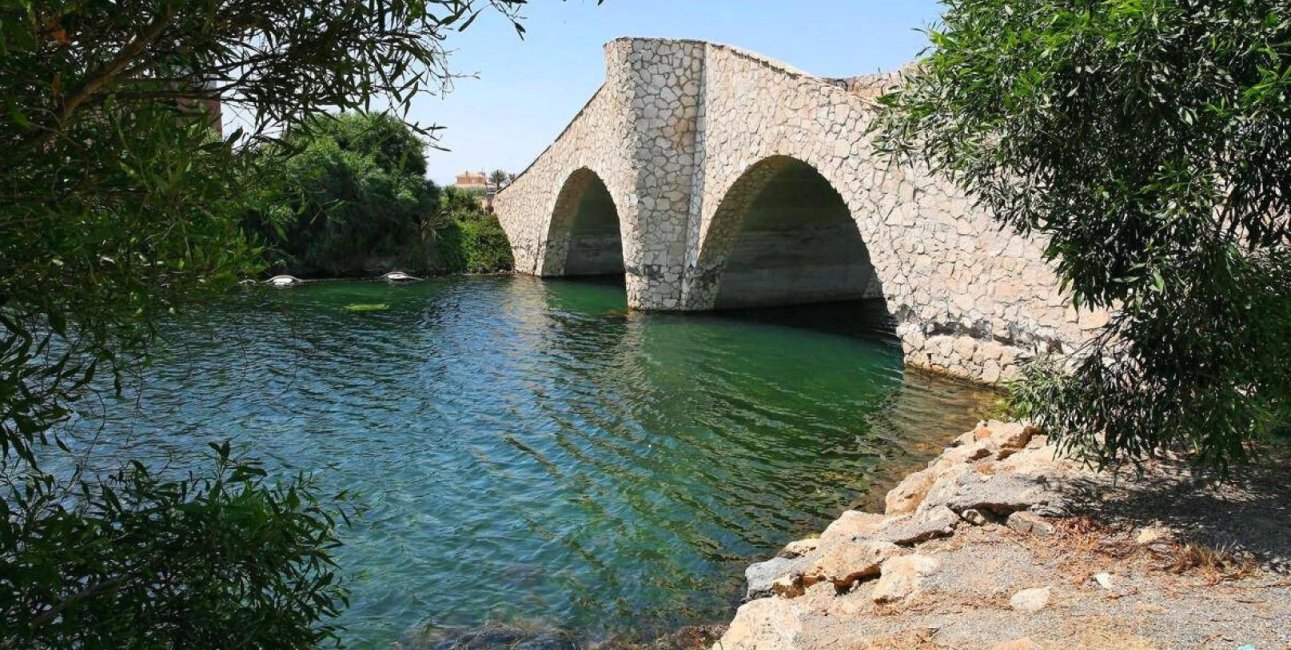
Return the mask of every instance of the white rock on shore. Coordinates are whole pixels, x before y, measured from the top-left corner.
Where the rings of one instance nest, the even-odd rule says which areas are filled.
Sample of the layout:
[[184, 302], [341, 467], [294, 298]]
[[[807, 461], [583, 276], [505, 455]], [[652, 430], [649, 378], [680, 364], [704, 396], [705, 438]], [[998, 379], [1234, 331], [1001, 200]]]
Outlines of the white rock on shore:
[[1047, 587], [1022, 590], [1014, 595], [1010, 600], [1010, 605], [1013, 609], [1024, 612], [1031, 613], [1037, 612], [1048, 606], [1051, 596], [1051, 588]]
[[[844, 513], [817, 538], [791, 542], [775, 558], [750, 566], [746, 572], [749, 602], [740, 609], [730, 629], [715, 648], [798, 648], [797, 635], [802, 631], [801, 606], [796, 604], [823, 582], [833, 586], [831, 593], [843, 594], [877, 578], [867, 596], [871, 601], [889, 606], [917, 595], [926, 577], [936, 573], [941, 564], [938, 558], [912, 551], [914, 547], [930, 540], [954, 535], [958, 526], [1009, 520], [1015, 527], [1037, 535], [1052, 532], [1052, 526], [1028, 509], [1035, 507], [1061, 509], [1065, 503], [1055, 484], [1047, 480], [1062, 465], [1033, 428], [1017, 423], [988, 422], [965, 434], [925, 469], [911, 474], [887, 495], [885, 514], [850, 511]], [[1021, 607], [1031, 607], [1041, 600], [1038, 593], [1027, 595]], [[1042, 606], [1049, 602], [1045, 591]]]
[[916, 554], [892, 558], [881, 566], [881, 578], [875, 584], [870, 598], [877, 603], [890, 603], [905, 600], [917, 592], [925, 577], [934, 573], [940, 568], [940, 563], [936, 558]]
[[398, 271], [393, 271], [382, 276], [382, 279], [388, 282], [397, 283], [417, 282], [422, 280], [422, 279], [404, 272]]

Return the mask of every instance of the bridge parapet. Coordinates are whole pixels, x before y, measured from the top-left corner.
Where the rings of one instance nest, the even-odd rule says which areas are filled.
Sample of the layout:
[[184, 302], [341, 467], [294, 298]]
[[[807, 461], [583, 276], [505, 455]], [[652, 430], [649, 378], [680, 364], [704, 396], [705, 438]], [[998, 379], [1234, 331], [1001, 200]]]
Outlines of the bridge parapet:
[[697, 41], [618, 39], [606, 45], [607, 82], [562, 134], [494, 203], [516, 253], [518, 270], [539, 275], [610, 271], [621, 259], [609, 253], [616, 224], [630, 307], [651, 310], [689, 310], [881, 296], [896, 323], [908, 364], [993, 383], [1015, 376], [1020, 360], [1039, 352], [1072, 350], [1106, 322], [1105, 314], [1076, 312], [1059, 292], [1056, 278], [1042, 258], [1043, 243], [1003, 230], [950, 183], [919, 166], [897, 166], [873, 153], [873, 93], [855, 92], [891, 82], [891, 75], [867, 81], [824, 80], [737, 48]]

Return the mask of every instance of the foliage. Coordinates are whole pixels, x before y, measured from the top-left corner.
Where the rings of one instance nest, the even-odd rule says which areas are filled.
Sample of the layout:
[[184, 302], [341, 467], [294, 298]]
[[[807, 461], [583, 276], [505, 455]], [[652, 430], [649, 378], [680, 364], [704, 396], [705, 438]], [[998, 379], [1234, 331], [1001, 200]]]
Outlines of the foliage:
[[262, 192], [250, 225], [272, 244], [270, 259], [290, 272], [301, 276], [352, 277], [399, 268], [425, 270], [423, 235], [437, 229], [438, 187], [424, 178], [427, 166], [423, 141], [401, 121], [389, 115], [358, 113], [309, 119], [278, 143], [261, 151], [262, 155], [275, 162], [279, 180], [270, 191]]
[[440, 231], [436, 240], [432, 259], [439, 272], [471, 273], [492, 273], [508, 271], [514, 269], [514, 261], [509, 241], [496, 216], [479, 212], [459, 212], [454, 214], [449, 224]]
[[496, 216], [485, 211], [481, 204], [481, 194], [448, 187], [442, 191], [440, 198], [440, 213], [446, 217], [447, 221], [443, 228], [437, 232], [431, 254], [431, 264], [435, 271], [448, 273], [492, 273], [510, 271], [515, 267], [509, 241]]
[[514, 179], [514, 175], [509, 173], [504, 170], [499, 169], [490, 173], [488, 179], [488, 183], [495, 192], [500, 191], [506, 187]]
[[1184, 449], [1199, 462], [1224, 468], [1248, 456], [1247, 442], [1264, 434], [1291, 396], [1291, 258], [1287, 200], [1291, 200], [1291, 101], [1291, 8], [1279, 0], [1162, 0], [1071, 2], [1063, 0], [946, 0], [943, 24], [929, 29], [932, 48], [900, 90], [883, 99], [887, 107], [879, 123], [882, 146], [896, 154], [918, 156], [949, 174], [1006, 225], [1047, 240], [1046, 252], [1078, 305], [1113, 310], [1111, 323], [1065, 366], [1047, 360], [1031, 365], [1016, 397], [1021, 409], [1058, 434], [1066, 447], [1086, 451], [1103, 464], [1142, 459], [1166, 448]]
[[452, 186], [442, 188], [439, 208], [441, 213], [447, 215], [484, 213], [480, 202], [485, 197], [484, 192], [465, 190]]
[[335, 616], [345, 601], [336, 588], [328, 551], [338, 545], [332, 513], [313, 496], [313, 486], [303, 475], [286, 484], [266, 483], [266, 471], [256, 463], [232, 458], [227, 444], [215, 447], [218, 456], [214, 472], [204, 478], [162, 479], [135, 462], [101, 481], [80, 483], [76, 510], [62, 507], [60, 494], [28, 485], [0, 500], [0, 539], [38, 541], [39, 552], [23, 552], [17, 562], [6, 561], [0, 602], [5, 614], [7, 647], [90, 648], [229, 648], [253, 646], [312, 648], [335, 635], [334, 626], [315, 622]]
[[[344, 594], [327, 557], [334, 540], [331, 501], [319, 499], [309, 481], [267, 482], [254, 463], [230, 460], [224, 447], [215, 466], [181, 480], [159, 479], [150, 468], [131, 463], [114, 474], [81, 473], [58, 430], [98, 374], [108, 374], [119, 392], [127, 370], [146, 355], [159, 318], [219, 293], [258, 268], [259, 251], [242, 235], [241, 220], [267, 175], [260, 159], [246, 150], [329, 110], [360, 110], [377, 101], [398, 113], [417, 92], [436, 86], [445, 77], [442, 40], [489, 5], [513, 16], [522, 0], [378, 0], [340, 3], [327, 0], [0, 0], [0, 267], [0, 504], [6, 512], [0, 533], [0, 647], [312, 647], [333, 632], [326, 620], [344, 604]], [[223, 139], [213, 136], [201, 102], [217, 98], [245, 129]]]

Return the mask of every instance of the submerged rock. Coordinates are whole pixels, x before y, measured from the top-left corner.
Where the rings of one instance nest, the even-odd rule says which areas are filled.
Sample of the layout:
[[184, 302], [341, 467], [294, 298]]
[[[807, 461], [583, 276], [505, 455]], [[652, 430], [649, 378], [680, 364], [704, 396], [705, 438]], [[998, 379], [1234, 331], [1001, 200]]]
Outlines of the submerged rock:
[[450, 634], [439, 635], [421, 648], [428, 650], [577, 650], [582, 646], [573, 638], [564, 632], [551, 630], [538, 630], [506, 625], [487, 625], [482, 627], [456, 631]]
[[276, 287], [287, 287], [297, 285], [303, 282], [300, 279], [290, 275], [279, 275], [269, 278], [266, 282], [266, 284]]

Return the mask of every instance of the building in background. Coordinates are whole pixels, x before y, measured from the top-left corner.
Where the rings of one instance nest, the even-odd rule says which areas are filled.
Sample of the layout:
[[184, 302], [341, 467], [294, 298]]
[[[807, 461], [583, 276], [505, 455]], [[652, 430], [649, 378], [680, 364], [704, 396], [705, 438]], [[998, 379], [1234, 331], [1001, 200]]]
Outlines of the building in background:
[[484, 171], [476, 172], [467, 172], [457, 175], [454, 187], [464, 191], [488, 193], [490, 189], [487, 176]]
[[212, 129], [219, 135], [223, 135], [222, 105], [218, 84], [214, 81], [208, 81], [203, 83], [189, 95], [181, 96], [175, 100], [180, 110], [186, 114], [201, 116], [210, 122]]
[[476, 195], [477, 201], [481, 209], [491, 214], [493, 210], [492, 202], [495, 192], [494, 188], [490, 185], [487, 174], [483, 171], [477, 172], [466, 171], [456, 177], [454, 188]]

